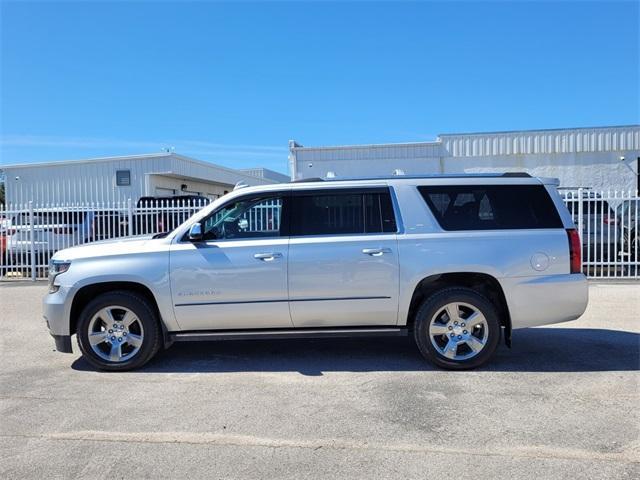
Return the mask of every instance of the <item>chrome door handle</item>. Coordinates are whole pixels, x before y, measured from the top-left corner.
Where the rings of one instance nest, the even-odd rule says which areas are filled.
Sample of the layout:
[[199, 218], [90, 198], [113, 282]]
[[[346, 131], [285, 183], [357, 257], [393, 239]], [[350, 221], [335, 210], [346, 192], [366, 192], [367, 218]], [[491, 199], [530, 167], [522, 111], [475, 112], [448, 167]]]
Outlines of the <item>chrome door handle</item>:
[[282, 256], [282, 254], [278, 252], [273, 252], [269, 253], [258, 253], [254, 254], [254, 258], [260, 260], [267, 262], [273, 261], [274, 259], [283, 257]]
[[364, 248], [366, 249], [362, 249], [362, 253], [365, 254], [372, 256], [380, 256], [386, 253], [391, 253], [391, 249], [389, 248]]

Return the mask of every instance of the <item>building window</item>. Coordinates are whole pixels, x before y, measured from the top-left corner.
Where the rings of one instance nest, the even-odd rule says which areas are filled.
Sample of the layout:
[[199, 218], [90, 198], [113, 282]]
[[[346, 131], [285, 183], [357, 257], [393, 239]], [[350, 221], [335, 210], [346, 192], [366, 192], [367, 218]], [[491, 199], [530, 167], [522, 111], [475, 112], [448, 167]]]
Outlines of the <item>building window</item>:
[[131, 184], [131, 179], [130, 170], [117, 170], [116, 173], [116, 185], [119, 186], [130, 186]]

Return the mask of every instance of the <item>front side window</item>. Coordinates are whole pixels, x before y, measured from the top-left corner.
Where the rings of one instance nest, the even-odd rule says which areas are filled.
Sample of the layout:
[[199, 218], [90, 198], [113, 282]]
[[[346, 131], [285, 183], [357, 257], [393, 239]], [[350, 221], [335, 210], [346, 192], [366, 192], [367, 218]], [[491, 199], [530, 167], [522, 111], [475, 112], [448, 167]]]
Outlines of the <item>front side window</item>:
[[292, 206], [290, 231], [292, 236], [315, 235], [335, 235], [396, 232], [396, 225], [390, 195], [388, 189], [372, 189], [368, 191], [353, 191], [349, 190], [341, 191], [337, 189], [300, 192], [295, 192], [291, 199]]
[[205, 220], [204, 225], [204, 240], [225, 239], [243, 239], [277, 237], [281, 235], [283, 197], [270, 197], [268, 198], [244, 198], [226, 205]]
[[418, 189], [442, 228], [449, 231], [553, 228], [563, 228], [561, 220], [553, 202], [543, 185], [467, 185], [465, 186], [420, 186]]

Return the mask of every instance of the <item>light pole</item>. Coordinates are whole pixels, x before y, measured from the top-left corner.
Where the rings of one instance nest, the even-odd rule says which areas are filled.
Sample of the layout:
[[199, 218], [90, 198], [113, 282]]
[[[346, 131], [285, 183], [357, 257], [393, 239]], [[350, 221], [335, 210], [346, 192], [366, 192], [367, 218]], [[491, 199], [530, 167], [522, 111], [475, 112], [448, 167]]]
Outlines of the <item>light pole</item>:
[[633, 173], [636, 178], [636, 192], [640, 192], [640, 155], [636, 160], [636, 170], [634, 170], [631, 166], [626, 160], [624, 156], [620, 156], [620, 161]]

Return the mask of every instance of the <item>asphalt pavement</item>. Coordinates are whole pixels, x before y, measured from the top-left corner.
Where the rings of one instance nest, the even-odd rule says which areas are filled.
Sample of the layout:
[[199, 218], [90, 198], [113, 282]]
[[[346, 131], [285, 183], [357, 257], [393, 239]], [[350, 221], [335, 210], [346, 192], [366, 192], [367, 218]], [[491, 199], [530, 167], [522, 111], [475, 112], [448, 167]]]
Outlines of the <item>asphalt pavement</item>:
[[43, 283], [0, 283], [0, 353], [3, 360], [0, 372], [0, 478], [137, 478], [304, 479], [309, 478], [494, 479], [633, 479], [640, 477], [640, 283], [590, 285], [590, 306], [582, 319], [563, 324], [514, 332], [512, 350], [502, 346], [490, 365], [472, 372], [445, 372], [424, 362], [408, 338], [251, 341], [173, 345], [140, 371], [125, 373], [98, 373], [80, 358], [74, 338], [74, 354], [56, 353], [41, 316], [40, 300], [47, 290]]

